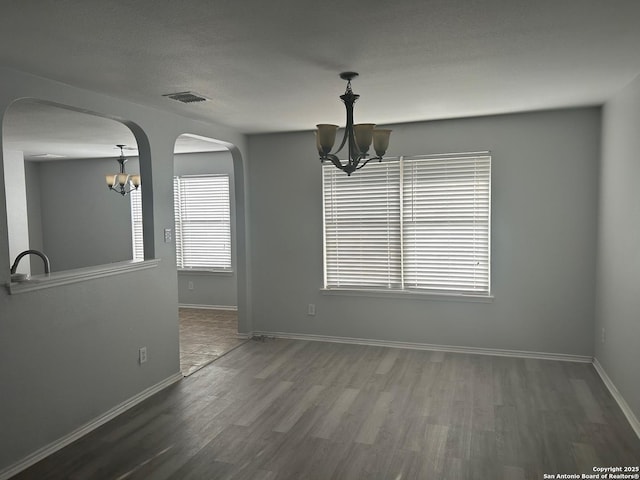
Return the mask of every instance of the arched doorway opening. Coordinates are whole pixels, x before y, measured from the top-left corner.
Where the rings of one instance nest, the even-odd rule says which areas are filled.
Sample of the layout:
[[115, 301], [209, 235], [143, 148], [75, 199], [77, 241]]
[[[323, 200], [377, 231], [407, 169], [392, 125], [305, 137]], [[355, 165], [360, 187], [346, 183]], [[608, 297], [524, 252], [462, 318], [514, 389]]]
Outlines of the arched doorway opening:
[[176, 141], [174, 149], [174, 200], [176, 253], [180, 331], [181, 369], [184, 375], [190, 375], [246, 341], [246, 336], [238, 335], [238, 254], [236, 228], [236, 198], [233, 157], [229, 148], [224, 144], [213, 139], [184, 133]]

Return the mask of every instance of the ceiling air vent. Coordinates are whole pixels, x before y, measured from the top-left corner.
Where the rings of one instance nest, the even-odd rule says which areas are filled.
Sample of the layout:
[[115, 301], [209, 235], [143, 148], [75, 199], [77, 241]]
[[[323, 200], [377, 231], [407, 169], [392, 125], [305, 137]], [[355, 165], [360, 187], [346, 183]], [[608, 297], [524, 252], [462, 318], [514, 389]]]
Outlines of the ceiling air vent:
[[164, 96], [183, 103], [190, 103], [203, 102], [208, 100], [207, 98], [201, 95], [194, 92], [187, 91], [185, 92], [181, 92], [168, 94], [164, 94]]

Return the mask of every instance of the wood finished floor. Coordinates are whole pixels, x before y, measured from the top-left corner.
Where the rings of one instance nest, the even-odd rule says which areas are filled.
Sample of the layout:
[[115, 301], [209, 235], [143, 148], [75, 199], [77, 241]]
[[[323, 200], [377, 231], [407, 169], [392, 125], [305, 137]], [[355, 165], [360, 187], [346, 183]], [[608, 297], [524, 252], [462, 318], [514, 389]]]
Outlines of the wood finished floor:
[[395, 349], [379, 347], [286, 340], [249, 341], [198, 372], [140, 404], [95, 431], [18, 475], [15, 479], [170, 479], [174, 480], [205, 479], [265, 480], [278, 479], [480, 479], [541, 480], [544, 473], [591, 473], [594, 466], [639, 465], [640, 441], [590, 364]]
[[206, 309], [179, 308], [180, 330], [180, 360], [182, 373], [186, 376], [193, 373], [246, 341], [246, 338], [238, 337], [238, 327], [237, 312], [233, 311]]

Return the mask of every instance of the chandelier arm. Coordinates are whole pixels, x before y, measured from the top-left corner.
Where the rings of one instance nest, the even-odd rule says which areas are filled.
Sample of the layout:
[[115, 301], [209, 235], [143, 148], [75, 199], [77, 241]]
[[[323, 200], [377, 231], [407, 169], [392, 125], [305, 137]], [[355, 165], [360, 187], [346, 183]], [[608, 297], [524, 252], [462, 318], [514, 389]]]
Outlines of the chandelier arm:
[[345, 168], [336, 155], [332, 154], [326, 154], [326, 159], [332, 162], [334, 166], [341, 170], [344, 170]]
[[372, 157], [368, 158], [361, 164], [356, 167], [356, 170], [358, 170], [362, 168], [368, 163], [372, 160], [382, 160], [382, 158], [380, 157]]

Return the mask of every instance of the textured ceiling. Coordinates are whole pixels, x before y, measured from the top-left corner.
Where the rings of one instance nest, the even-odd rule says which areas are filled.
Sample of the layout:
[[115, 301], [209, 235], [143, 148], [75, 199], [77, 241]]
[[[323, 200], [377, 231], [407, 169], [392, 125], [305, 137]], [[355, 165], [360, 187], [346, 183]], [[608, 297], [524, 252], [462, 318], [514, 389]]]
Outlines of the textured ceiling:
[[[338, 98], [345, 86], [337, 73], [351, 69], [361, 73], [352, 86], [361, 97], [356, 107], [356, 122], [391, 123], [600, 104], [640, 73], [640, 0], [423, 0], [419, 1], [337, 0], [192, 0], [187, 2], [172, 0], [4, 0], [0, 6], [0, 64], [5, 66], [200, 119], [216, 121], [249, 133], [312, 129], [316, 123], [344, 123], [344, 110]], [[184, 106], [161, 95], [186, 90], [196, 91], [212, 101]]]

